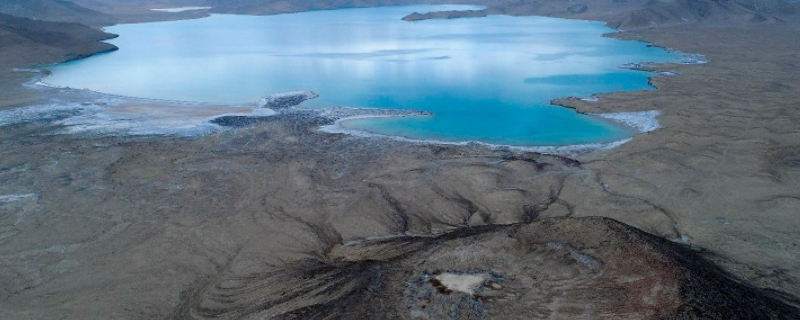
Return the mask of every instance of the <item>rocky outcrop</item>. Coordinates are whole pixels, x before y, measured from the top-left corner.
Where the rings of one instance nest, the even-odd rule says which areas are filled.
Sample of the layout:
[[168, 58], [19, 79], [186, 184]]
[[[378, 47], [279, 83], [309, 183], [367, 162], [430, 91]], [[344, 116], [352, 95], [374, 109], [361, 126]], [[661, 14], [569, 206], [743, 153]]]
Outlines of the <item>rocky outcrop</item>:
[[565, 318], [578, 318], [586, 314], [611, 315], [615, 318], [647, 319], [656, 318], [695, 319], [790, 319], [800, 312], [792, 298], [744, 284], [691, 248], [656, 237], [611, 219], [589, 217], [538, 220], [526, 225], [471, 227], [434, 237], [402, 236], [333, 246], [323, 258], [298, 261], [285, 267], [244, 275], [234, 267], [187, 292], [173, 315], [177, 318], [259, 318], [269, 316], [284, 319], [344, 319], [356, 314], [364, 318], [379, 318], [391, 314], [393, 319], [533, 319], [548, 318], [555, 314]]
[[301, 108], [285, 109], [280, 109], [279, 117], [273, 116], [248, 116], [228, 115], [216, 118], [211, 120], [212, 123], [225, 127], [231, 127], [235, 128], [250, 127], [287, 118], [298, 120], [312, 121], [327, 125], [340, 120], [351, 118], [401, 117], [418, 116], [429, 116], [433, 114], [425, 111], [413, 110], [367, 108], [332, 107], [310, 109]]

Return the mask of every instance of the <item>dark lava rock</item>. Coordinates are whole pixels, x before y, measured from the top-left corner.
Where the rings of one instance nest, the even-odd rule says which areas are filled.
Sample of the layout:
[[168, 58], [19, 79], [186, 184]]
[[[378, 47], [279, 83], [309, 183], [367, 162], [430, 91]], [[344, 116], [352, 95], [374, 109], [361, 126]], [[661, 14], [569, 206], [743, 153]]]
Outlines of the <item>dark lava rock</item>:
[[264, 123], [275, 121], [276, 117], [261, 117], [239, 116], [223, 116], [211, 120], [210, 122], [221, 126], [238, 128], [255, 126]]
[[319, 95], [310, 91], [299, 91], [295, 92], [291, 92], [275, 94], [264, 97], [259, 101], [258, 106], [261, 108], [267, 108], [277, 110], [296, 106], [305, 101], [317, 98]]

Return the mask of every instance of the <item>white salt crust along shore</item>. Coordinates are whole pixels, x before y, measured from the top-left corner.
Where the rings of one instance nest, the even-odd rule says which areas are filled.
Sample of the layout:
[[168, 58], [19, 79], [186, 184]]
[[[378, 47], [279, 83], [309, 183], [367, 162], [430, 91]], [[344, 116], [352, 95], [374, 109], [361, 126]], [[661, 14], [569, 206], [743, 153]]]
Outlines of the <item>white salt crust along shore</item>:
[[[0, 127], [35, 122], [44, 122], [52, 126], [64, 126], [56, 133], [71, 134], [89, 134], [111, 136], [166, 135], [195, 136], [226, 130], [227, 128], [210, 122], [214, 119], [225, 116], [268, 117], [278, 113], [274, 110], [267, 108], [261, 108], [254, 103], [236, 104], [216, 104], [197, 102], [151, 99], [108, 94], [85, 89], [76, 89], [53, 85], [44, 81], [46, 75], [42, 70], [18, 69], [17, 72], [34, 72], [38, 75], [24, 86], [32, 89], [49, 90], [57, 97], [52, 103], [42, 104], [0, 111]], [[303, 92], [306, 99], [316, 98], [316, 94], [309, 92]], [[287, 94], [277, 94], [281, 98]]]
[[[114, 136], [159, 135], [180, 135], [187, 136], [202, 135], [226, 129], [209, 121], [222, 116], [271, 116], [278, 113], [270, 109], [255, 108], [204, 106], [193, 105], [181, 106], [155, 105], [129, 105], [133, 102], [122, 99], [101, 99], [89, 104], [70, 102], [57, 102], [0, 111], [0, 127], [35, 122], [46, 122], [53, 126], [64, 126], [60, 133], [72, 134], [83, 133]], [[201, 115], [185, 116], [189, 112], [197, 112]], [[131, 112], [137, 109], [142, 112]], [[231, 112], [224, 112], [229, 108]]]
[[649, 110], [651, 111], [631, 112], [605, 113], [593, 114], [592, 115], [611, 120], [624, 125], [634, 128], [640, 133], [645, 133], [653, 131], [659, 128], [660, 126], [657, 118], [662, 114], [660, 110]]
[[[278, 114], [306, 113], [310, 112], [335, 121], [334, 124], [320, 127], [321, 132], [350, 135], [359, 137], [387, 139], [421, 144], [462, 145], [480, 145], [496, 149], [501, 148], [550, 154], [573, 155], [598, 150], [614, 148], [631, 140], [630, 138], [611, 142], [560, 146], [512, 146], [473, 141], [454, 142], [450, 141], [415, 139], [398, 136], [389, 136], [340, 126], [342, 121], [356, 119], [386, 117], [431, 116], [430, 113], [412, 110], [395, 110], [363, 108], [334, 107], [319, 109], [298, 109], [292, 107], [307, 100], [317, 98], [317, 94], [310, 91], [299, 91], [273, 94], [260, 99], [256, 104], [230, 105], [212, 105], [204, 103], [137, 98], [106, 94], [89, 90], [65, 88], [49, 84], [40, 77], [28, 83], [30, 87], [68, 92], [93, 101], [92, 103], [59, 102], [0, 111], [0, 127], [33, 122], [47, 122], [52, 125], [65, 127], [61, 133], [81, 133], [122, 136], [129, 135], [171, 135], [196, 136], [226, 130], [226, 127], [213, 123], [212, 120], [227, 116], [266, 117]], [[641, 112], [624, 112], [592, 115], [611, 120], [634, 129], [639, 133], [651, 132], [659, 127], [657, 119], [661, 111], [654, 110]], [[214, 109], [218, 113], [208, 116], [188, 116], [170, 111], [170, 108], [184, 108], [183, 111], [193, 112]], [[138, 112], [117, 112], [126, 106]], [[289, 100], [297, 104], [282, 105]], [[275, 110], [267, 107], [278, 104]], [[224, 108], [230, 108], [230, 112], [225, 112]]]
[[[159, 113], [158, 109], [140, 107], [144, 114], [121, 113], [116, 111], [124, 107], [128, 101], [124, 99], [106, 99], [90, 104], [83, 104], [71, 102], [45, 104], [0, 111], [0, 127], [35, 122], [46, 122], [54, 126], [65, 126], [60, 133], [71, 134], [83, 133], [115, 136], [138, 135], [174, 135], [191, 136], [208, 134], [228, 129], [210, 121], [225, 116], [267, 117], [279, 114], [275, 111], [267, 108], [251, 108], [249, 112], [239, 112], [221, 113], [206, 117], [180, 117], [176, 114], [160, 118], [154, 117], [153, 113]], [[508, 148], [516, 150], [565, 155], [572, 155], [602, 149], [611, 149], [631, 140], [627, 139], [606, 143], [557, 146], [511, 146], [472, 141], [456, 142], [433, 140], [410, 139], [405, 137], [381, 135], [365, 131], [345, 128], [341, 126], [341, 122], [352, 119], [415, 116], [425, 116], [430, 114], [416, 111], [393, 112], [383, 109], [367, 109], [334, 107], [323, 109], [301, 109], [293, 112], [312, 112], [319, 116], [335, 120], [334, 124], [320, 127], [319, 131], [330, 133], [338, 133], [361, 137], [386, 139], [423, 144], [462, 145], [476, 144], [494, 148]], [[644, 112], [627, 112], [596, 115], [631, 127], [642, 133], [656, 130], [659, 125], [657, 119], [660, 111], [646, 111]], [[182, 108], [202, 109], [205, 107], [189, 106]], [[378, 114], [356, 115], [352, 114], [378, 112]], [[181, 108], [180, 106], [163, 106], [163, 108]], [[293, 110], [284, 112], [291, 114]]]
[[[666, 49], [669, 51], [681, 55], [681, 58], [671, 64], [691, 65], [705, 64], [709, 61], [704, 55], [696, 54], [683, 53], [670, 49]], [[645, 70], [653, 68], [654, 64], [650, 62], [643, 62], [639, 63], [628, 63], [622, 65], [618, 67], [622, 69], [641, 70]], [[659, 75], [673, 76], [677, 75], [677, 73], [666, 71], [653, 71]], [[664, 64], [670, 64], [669, 62]]]
[[[630, 141], [632, 138], [624, 139], [606, 143], [600, 143], [558, 146], [513, 146], [473, 141], [454, 142], [450, 141], [416, 139], [398, 136], [384, 135], [361, 130], [342, 127], [341, 122], [354, 119], [395, 117], [391, 115], [368, 115], [366, 116], [354, 116], [337, 119], [333, 125], [322, 126], [319, 130], [327, 133], [346, 134], [354, 136], [369, 138], [389, 139], [399, 141], [424, 144], [457, 145], [461, 146], [470, 145], [480, 145], [495, 149], [506, 148], [514, 150], [561, 155], [574, 155], [597, 150], [612, 149]], [[656, 109], [651, 111], [610, 113], [593, 115], [608, 119], [633, 128], [639, 133], [646, 133], [658, 129], [659, 125], [657, 117], [662, 113]]]

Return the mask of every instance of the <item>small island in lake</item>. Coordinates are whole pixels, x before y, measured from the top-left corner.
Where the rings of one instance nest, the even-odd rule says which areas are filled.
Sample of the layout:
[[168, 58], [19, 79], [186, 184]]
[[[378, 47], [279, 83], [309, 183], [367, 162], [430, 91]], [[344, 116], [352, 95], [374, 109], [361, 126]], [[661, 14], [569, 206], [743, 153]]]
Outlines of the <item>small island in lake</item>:
[[415, 12], [406, 16], [401, 19], [407, 21], [414, 21], [434, 19], [444, 19], [467, 18], [476, 18], [485, 17], [489, 14], [487, 12], [484, 8], [483, 10], [460, 10], [438, 11], [434, 12], [422, 13]]

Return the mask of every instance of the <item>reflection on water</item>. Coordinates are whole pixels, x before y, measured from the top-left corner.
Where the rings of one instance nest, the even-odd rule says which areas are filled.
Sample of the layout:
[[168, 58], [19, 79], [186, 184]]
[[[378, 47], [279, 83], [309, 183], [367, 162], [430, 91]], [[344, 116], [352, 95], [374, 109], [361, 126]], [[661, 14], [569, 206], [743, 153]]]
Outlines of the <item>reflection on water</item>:
[[570, 110], [547, 105], [550, 99], [568, 96], [587, 96], [597, 92], [647, 89], [647, 73], [618, 69], [619, 65], [632, 62], [676, 60], [673, 55], [642, 43], [602, 38], [601, 34], [612, 31], [599, 23], [546, 18], [492, 16], [485, 18], [407, 22], [399, 20], [408, 13], [473, 8], [469, 6], [412, 6], [324, 11], [261, 17], [221, 15], [196, 20], [113, 26], [107, 30], [121, 35], [111, 43], [121, 47], [119, 51], [53, 67], [48, 83], [131, 96], [177, 100], [220, 102], [248, 102], [270, 93], [311, 89], [320, 94], [321, 98], [306, 103], [306, 107], [339, 106], [413, 109], [433, 111], [434, 117], [363, 119], [342, 122], [345, 126], [386, 134], [416, 138], [454, 141], [475, 140], [493, 143], [520, 145], [559, 145], [612, 141], [631, 135], [628, 130], [596, 118], [577, 114]]

